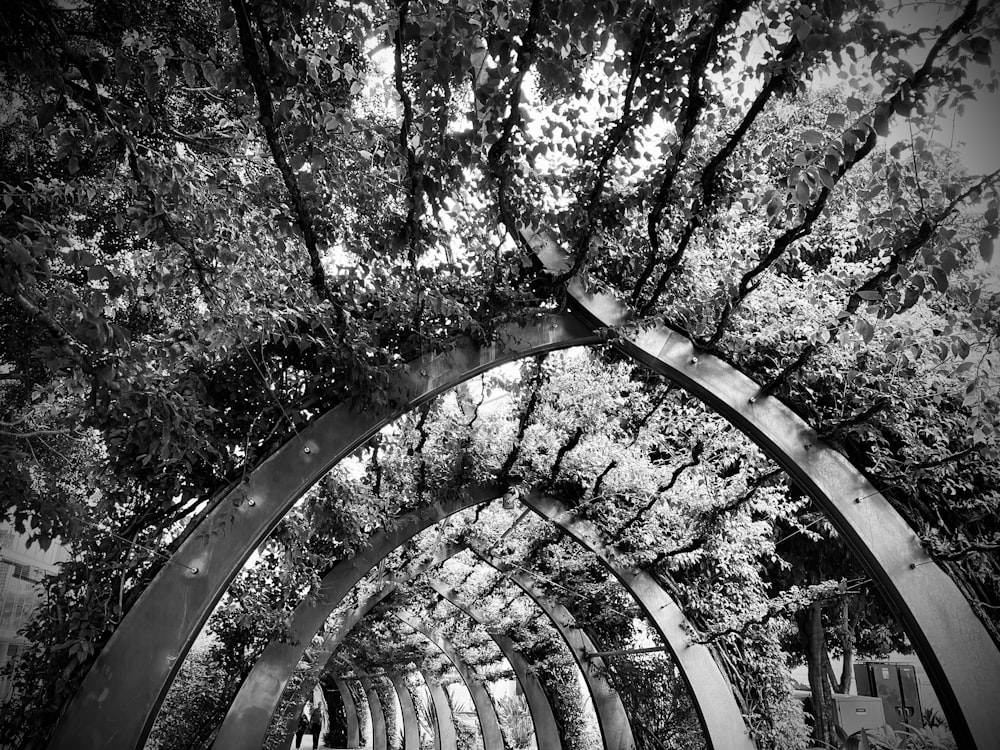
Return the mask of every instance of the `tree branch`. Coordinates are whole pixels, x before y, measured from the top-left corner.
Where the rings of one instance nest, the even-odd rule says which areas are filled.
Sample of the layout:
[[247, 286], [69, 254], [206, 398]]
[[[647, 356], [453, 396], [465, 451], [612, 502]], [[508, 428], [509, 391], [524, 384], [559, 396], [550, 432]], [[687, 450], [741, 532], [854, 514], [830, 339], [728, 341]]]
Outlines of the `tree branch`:
[[276, 166], [285, 185], [291, 207], [296, 217], [308, 255], [312, 272], [311, 285], [319, 298], [333, 302], [327, 283], [319, 249], [314, 218], [300, 190], [294, 173], [289, 163], [278, 127], [266, 76], [263, 69], [245, 0], [230, 0], [233, 8], [245, 64], [258, 102], [259, 120]]
[[509, 201], [508, 193], [512, 177], [507, 150], [513, 135], [514, 128], [520, 120], [519, 106], [523, 81], [533, 62], [534, 55], [537, 49], [537, 39], [543, 7], [542, 0], [532, 0], [529, 11], [528, 24], [518, 51], [517, 72], [512, 81], [508, 115], [504, 120], [500, 135], [488, 150], [487, 161], [490, 173], [497, 186], [497, 207], [502, 222], [511, 238], [518, 241], [529, 251], [530, 247], [520, 231]]
[[589, 246], [594, 232], [594, 214], [606, 184], [608, 176], [608, 166], [621, 143], [639, 120], [632, 109], [636, 83], [639, 77], [656, 16], [655, 9], [651, 7], [646, 10], [641, 26], [642, 30], [638, 40], [631, 50], [629, 60], [629, 76], [623, 97], [622, 113], [609, 132], [602, 146], [592, 186], [588, 196], [584, 213], [586, 224], [576, 245], [574, 262], [562, 279], [569, 279], [576, 275], [584, 265], [589, 255]]
[[[882, 118], [890, 119], [896, 106], [911, 98], [931, 83], [931, 75], [935, 59], [948, 42], [972, 21], [978, 8], [978, 0], [970, 0], [958, 18], [950, 24], [932, 47], [920, 68], [907, 80], [900, 82], [891, 95], [873, 108], [872, 114], [865, 117], [851, 129], [863, 128], [865, 132], [865, 141], [850, 160], [846, 158], [832, 177], [835, 187], [846, 173], [863, 159], [872, 151], [878, 140], [873, 122]], [[712, 349], [720, 341], [730, 318], [748, 296], [757, 286], [756, 279], [773, 265], [787, 250], [795, 242], [811, 232], [814, 224], [832, 192], [831, 188], [824, 186], [800, 223], [788, 229], [774, 242], [770, 251], [761, 258], [759, 262], [741, 277], [736, 295], [727, 302], [723, 309], [713, 334], [706, 340], [697, 343], [703, 348]]]
[[691, 67], [687, 74], [688, 81], [686, 103], [683, 111], [678, 119], [682, 120], [677, 146], [670, 155], [664, 175], [647, 218], [647, 234], [650, 250], [646, 265], [638, 278], [633, 292], [632, 303], [635, 304], [639, 294], [655, 267], [660, 255], [659, 227], [676, 177], [686, 158], [693, 134], [703, 109], [707, 102], [702, 88], [711, 56], [715, 50], [718, 38], [726, 26], [741, 15], [750, 4], [747, 0], [730, 0], [722, 3], [714, 22], [701, 37], [693, 51]]
[[[729, 158], [783, 81], [782, 75], [772, 70], [771, 74], [742, 120], [725, 144], [707, 164], [700, 179], [701, 194], [692, 201], [689, 218], [675, 250], [666, 260], [664, 269], [650, 298], [638, 311], [643, 315], [647, 314], [657, 302], [672, 275], [679, 267], [694, 232], [702, 223], [704, 215], [714, 204], [718, 187], [718, 171]], [[775, 69], [787, 64], [800, 48], [800, 42], [795, 35], [782, 49], [776, 62]], [[650, 268], [645, 279], [638, 283], [633, 293], [633, 305], [638, 299], [642, 287], [654, 268]]]
[[777, 376], [762, 387], [753, 400], [766, 396], [782, 385], [794, 373], [802, 369], [818, 351], [835, 339], [840, 331], [844, 330], [864, 301], [864, 294], [881, 290], [883, 286], [904, 265], [912, 260], [916, 254], [933, 236], [938, 226], [952, 215], [962, 203], [985, 190], [1000, 180], [1000, 170], [996, 170], [957, 196], [935, 215], [923, 220], [910, 240], [895, 250], [885, 265], [852, 293], [837, 317], [837, 324], [829, 330], [823, 342], [807, 344], [795, 360], [785, 367]]
[[662, 495], [672, 489], [681, 476], [687, 469], [692, 468], [700, 463], [704, 447], [703, 442], [699, 440], [692, 446], [690, 459], [675, 468], [668, 483], [657, 488], [650, 500], [638, 510], [623, 524], [619, 528], [611, 538], [612, 542], [617, 543], [631, 527], [635, 524], [645, 515], [651, 511]]

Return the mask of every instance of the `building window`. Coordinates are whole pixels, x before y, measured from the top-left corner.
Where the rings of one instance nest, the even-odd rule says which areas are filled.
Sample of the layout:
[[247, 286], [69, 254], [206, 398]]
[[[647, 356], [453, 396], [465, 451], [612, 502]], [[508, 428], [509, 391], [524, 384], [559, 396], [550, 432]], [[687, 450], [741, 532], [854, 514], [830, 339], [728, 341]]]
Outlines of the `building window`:
[[29, 566], [16, 563], [12, 563], [13, 570], [12, 573], [13, 577], [19, 578], [23, 580], [30, 581], [36, 580], [32, 576], [32, 568]]

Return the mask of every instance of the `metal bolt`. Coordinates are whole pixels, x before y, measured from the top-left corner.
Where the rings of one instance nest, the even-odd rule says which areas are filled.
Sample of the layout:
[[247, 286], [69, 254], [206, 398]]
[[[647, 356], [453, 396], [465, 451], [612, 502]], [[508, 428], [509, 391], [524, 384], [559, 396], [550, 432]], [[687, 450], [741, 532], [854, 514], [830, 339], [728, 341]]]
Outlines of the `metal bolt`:
[[311, 449], [308, 445], [303, 448], [303, 452], [306, 454], [311, 454]]

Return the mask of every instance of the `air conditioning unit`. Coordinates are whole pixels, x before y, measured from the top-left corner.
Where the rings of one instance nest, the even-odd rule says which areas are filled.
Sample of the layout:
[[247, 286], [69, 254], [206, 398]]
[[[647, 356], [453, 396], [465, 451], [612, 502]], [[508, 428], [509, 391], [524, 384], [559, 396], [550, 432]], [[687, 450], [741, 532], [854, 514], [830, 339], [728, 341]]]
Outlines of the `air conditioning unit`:
[[833, 694], [836, 713], [836, 721], [843, 731], [849, 736], [863, 729], [877, 730], [882, 728], [886, 723], [881, 697], [859, 696], [844, 694]]

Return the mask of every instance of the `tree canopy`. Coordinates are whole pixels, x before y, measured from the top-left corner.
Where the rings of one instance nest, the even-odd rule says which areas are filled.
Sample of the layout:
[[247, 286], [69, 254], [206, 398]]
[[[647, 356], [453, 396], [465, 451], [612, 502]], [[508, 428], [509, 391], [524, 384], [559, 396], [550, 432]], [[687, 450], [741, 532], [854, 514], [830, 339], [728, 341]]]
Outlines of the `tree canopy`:
[[[991, 56], [999, 8], [977, 0], [943, 5], [858, 1], [457, 0], [341, 3], [334, 0], [25, 0], [0, 9], [0, 193], [0, 486], [4, 517], [45, 546], [56, 540], [71, 551], [28, 632], [34, 644], [17, 677], [26, 711], [4, 713], [8, 736], [41, 738], [144, 585], [221, 495], [318, 415], [336, 403], [387, 404], [399, 397], [391, 384], [409, 359], [466, 340], [489, 342], [501, 324], [565, 306], [569, 280], [612, 291], [638, 314], [633, 326], [666, 324], [741, 369], [808, 420], [884, 492], [960, 585], [994, 636], [998, 638], [998, 302], [993, 246], [998, 230], [997, 173], [964, 163], [950, 142], [950, 124], [972, 100], [996, 93]], [[497, 472], [539, 482], [585, 508], [639, 563], [668, 573], [679, 599], [708, 638], [760, 637], [741, 688], [762, 733], [774, 732], [781, 691], [759, 676], [778, 658], [771, 621], [829, 591], [784, 600], [788, 587], [830, 584], [767, 574], [787, 562], [774, 537], [813, 523], [807, 501], [782, 483], [765, 456], [698, 405], [622, 364], [611, 349], [569, 374], [536, 362], [498, 386], [518, 399], [525, 418], [508, 417], [477, 455], [473, 432], [424, 410], [368, 446], [363, 475], [334, 474], [300, 515], [287, 520], [229, 597], [253, 591], [247, 612], [273, 614], [264, 622], [218, 624], [244, 651], [230, 651], [232, 673], [280, 628], [281, 614], [327, 561], [349, 555], [365, 534], [465, 471]], [[604, 622], [600, 576], [584, 616], [613, 643], [631, 622]], [[569, 258], [567, 272], [551, 273], [538, 261], [530, 237], [550, 238]], [[746, 632], [735, 592], [752, 592], [761, 624]], [[540, 565], [583, 566], [573, 552], [532, 552]], [[716, 478], [698, 483], [693, 467]]]

